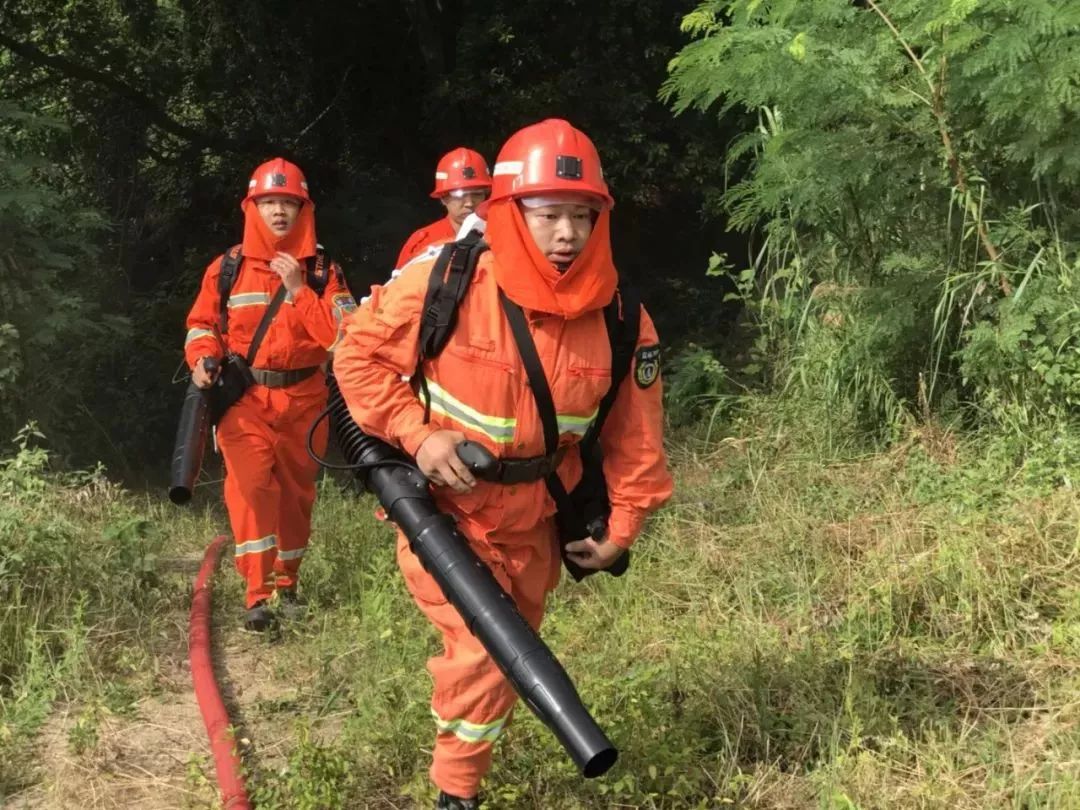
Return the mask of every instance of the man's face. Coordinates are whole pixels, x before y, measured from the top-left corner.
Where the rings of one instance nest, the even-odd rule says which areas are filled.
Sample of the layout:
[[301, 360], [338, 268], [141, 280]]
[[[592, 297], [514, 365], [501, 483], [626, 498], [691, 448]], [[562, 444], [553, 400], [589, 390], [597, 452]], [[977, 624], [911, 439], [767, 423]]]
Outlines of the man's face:
[[294, 197], [283, 195], [267, 195], [258, 197], [255, 201], [259, 214], [263, 221], [273, 232], [278, 237], [282, 237], [289, 233], [296, 221], [302, 203]]
[[460, 227], [468, 215], [474, 212], [476, 208], [489, 195], [486, 189], [469, 189], [461, 191], [461, 196], [455, 196], [451, 194], [444, 195], [440, 200], [447, 210], [449, 219], [456, 227]]
[[591, 208], [582, 204], [567, 203], [551, 205], [535, 208], [522, 207], [523, 216], [527, 226], [537, 246], [547, 259], [564, 271], [573, 261], [583, 249], [593, 229], [593, 212]]

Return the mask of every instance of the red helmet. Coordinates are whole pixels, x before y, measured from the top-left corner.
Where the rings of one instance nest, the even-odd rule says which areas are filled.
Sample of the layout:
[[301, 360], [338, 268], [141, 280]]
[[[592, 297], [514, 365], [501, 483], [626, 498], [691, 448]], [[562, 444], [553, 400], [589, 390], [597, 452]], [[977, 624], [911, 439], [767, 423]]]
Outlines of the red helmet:
[[255, 169], [249, 181], [246, 200], [269, 195], [284, 195], [296, 198], [303, 202], [311, 202], [305, 177], [298, 166], [280, 157], [266, 162]]
[[461, 146], [450, 151], [439, 160], [436, 171], [434, 189], [429, 196], [439, 198], [456, 189], [490, 189], [492, 181], [486, 160], [477, 152]]
[[563, 119], [549, 119], [523, 128], [510, 137], [499, 153], [495, 166], [491, 198], [486, 202], [530, 196], [541, 196], [554, 192], [577, 192], [600, 198], [605, 209], [613, 207], [614, 201], [604, 180], [599, 156], [593, 143], [585, 134]]

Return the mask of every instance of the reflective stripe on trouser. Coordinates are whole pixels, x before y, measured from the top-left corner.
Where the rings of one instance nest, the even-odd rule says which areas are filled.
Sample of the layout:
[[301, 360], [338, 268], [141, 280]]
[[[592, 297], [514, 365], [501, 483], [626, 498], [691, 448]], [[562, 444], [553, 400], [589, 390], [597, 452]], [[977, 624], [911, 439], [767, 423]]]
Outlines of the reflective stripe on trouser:
[[[310, 533], [310, 517], [314, 501], [317, 466], [306, 453], [306, 432], [325, 403], [325, 386], [319, 374], [309, 380], [285, 390], [254, 386], [225, 414], [218, 427], [218, 441], [226, 465], [225, 500], [234, 536], [236, 569], [247, 581], [246, 606], [270, 597], [276, 588], [294, 587]], [[325, 422], [316, 436], [316, 450], [321, 454], [326, 450], [327, 432]]]
[[[399, 532], [397, 557], [406, 583], [419, 607], [442, 633], [444, 653], [427, 661], [434, 680], [431, 710], [436, 722], [437, 734], [430, 776], [435, 785], [451, 795], [466, 797], [477, 795], [481, 780], [490, 768], [493, 744], [507, 726], [518, 696], [481, 645], [467, 628], [454, 607], [447, 602], [434, 579], [426, 573]], [[546, 594], [557, 580], [559, 559], [554, 552], [554, 526], [547, 520], [531, 532], [499, 533], [492, 538], [493, 545], [474, 546], [532, 627], [540, 628]]]

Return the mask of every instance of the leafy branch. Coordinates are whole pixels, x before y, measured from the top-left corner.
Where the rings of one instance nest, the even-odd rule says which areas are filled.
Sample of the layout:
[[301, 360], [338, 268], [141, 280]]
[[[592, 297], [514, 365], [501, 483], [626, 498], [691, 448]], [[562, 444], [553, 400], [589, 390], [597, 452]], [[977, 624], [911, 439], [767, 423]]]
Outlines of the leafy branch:
[[[939, 62], [939, 74], [936, 83], [923, 62], [891, 19], [875, 0], [867, 0], [867, 4], [884, 22], [904, 49], [908, 57], [926, 83], [930, 93], [928, 104], [936, 121], [944, 152], [956, 186], [969, 206], [973, 206], [969, 191], [968, 174], [955, 149], [951, 135], [945, 105], [947, 62], [946, 54], [942, 52]], [[984, 219], [978, 211], [971, 211], [975, 216], [978, 237], [989, 260], [996, 265], [1000, 262], [1001, 252], [992, 239]], [[1003, 274], [999, 282], [1003, 295], [1012, 295], [1012, 286]], [[917, 97], [927, 102], [921, 95]]]
[[254, 151], [273, 151], [273, 146], [258, 138], [233, 138], [219, 134], [209, 134], [179, 121], [168, 114], [153, 98], [112, 74], [78, 62], [59, 54], [49, 54], [32, 44], [20, 41], [0, 32], [0, 46], [4, 46], [14, 54], [32, 63], [65, 78], [90, 83], [106, 89], [126, 101], [146, 115], [151, 122], [162, 130], [189, 142], [199, 149], [213, 147], [219, 150], [244, 153]]

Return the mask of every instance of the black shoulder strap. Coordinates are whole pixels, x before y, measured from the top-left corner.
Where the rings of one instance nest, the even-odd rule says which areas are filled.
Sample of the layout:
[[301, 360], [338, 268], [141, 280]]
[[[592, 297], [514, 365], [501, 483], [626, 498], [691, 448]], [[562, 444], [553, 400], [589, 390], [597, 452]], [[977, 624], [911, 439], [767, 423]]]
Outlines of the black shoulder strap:
[[420, 388], [425, 408], [425, 425], [430, 419], [430, 395], [422, 368], [424, 361], [435, 357], [441, 352], [456, 325], [458, 307], [468, 290], [480, 257], [488, 248], [479, 231], [473, 230], [462, 239], [444, 245], [430, 274], [421, 317], [418, 360], [414, 377]]
[[[521, 357], [543, 426], [546, 455], [552, 455], [557, 449], [559, 435], [556, 411], [545, 373], [527, 325], [525, 315], [519, 306], [507, 298], [500, 289], [500, 299]], [[568, 530], [569, 537], [560, 532], [560, 551], [564, 564], [577, 582], [596, 571], [580, 567], [569, 557], [565, 547], [568, 540], [584, 538], [590, 534], [582, 512], [576, 505], [561, 480], [556, 470], [545, 477], [545, 484], [557, 508], [559, 524]], [[628, 560], [624, 553], [622, 563], [616, 561], [610, 572], [618, 576], [625, 570]]]
[[[616, 396], [618, 387], [628, 373], [639, 326], [640, 303], [625, 291], [621, 296], [617, 294], [605, 309], [605, 319], [612, 348], [612, 386], [603, 399], [596, 419], [584, 439], [595, 443], [601, 424]], [[557, 416], [549, 385], [521, 308], [505, 296], [500, 289], [500, 299], [521, 357], [543, 426], [546, 455], [556, 452], [559, 437]], [[582, 510], [578, 508], [562, 482], [556, 470], [545, 477], [545, 484], [557, 508], [557, 519], [560, 524], [560, 549], [564, 565], [577, 582], [594, 573], [595, 569], [583, 569], [567, 554], [567, 540], [583, 538], [591, 534]], [[607, 569], [610, 574], [620, 577], [629, 566], [629, 552], [625, 552]], [[581, 449], [583, 464], [589, 460], [584, 445]], [[618, 315], [621, 298], [622, 318]], [[632, 330], [633, 342], [628, 338]]]
[[306, 258], [307, 271], [306, 282], [318, 296], [322, 296], [328, 284], [333, 263], [322, 245], [318, 244], [316, 248], [316, 255]]
[[[640, 329], [640, 301], [631, 287], [622, 287], [604, 309], [605, 322], [611, 346], [612, 362], [611, 385], [598, 406], [598, 413], [582, 441], [583, 452], [598, 439], [603, 424], [614, 403], [620, 386], [629, 373]], [[516, 343], [539, 411], [545, 438], [545, 452], [550, 455], [557, 449], [559, 435], [557, 415], [546, 376], [527, 325], [523, 311], [500, 290], [499, 297]]]
[[225, 335], [228, 331], [228, 300], [238, 277], [240, 266], [242, 262], [242, 245], [235, 245], [224, 254], [221, 261], [218, 285], [220, 314], [219, 319], [220, 332]]
[[467, 292], [480, 257], [488, 248], [478, 231], [471, 231], [467, 236], [460, 240], [444, 245], [432, 269], [425, 298], [421, 322], [419, 344], [421, 361], [437, 356], [445, 345], [455, 327], [458, 307]]
[[612, 300], [604, 309], [604, 316], [611, 349], [612, 363], [611, 386], [599, 404], [597, 415], [582, 440], [582, 454], [587, 453], [598, 440], [605, 420], [613, 405], [622, 383], [629, 374], [639, 335], [641, 303], [637, 292], [633, 287], [620, 282], [620, 286]]
[[555, 453], [558, 447], [559, 435], [557, 415], [547, 378], [526, 321], [524, 313], [519, 305], [508, 299], [500, 288], [499, 298], [506, 315], [526, 373], [539, 413], [544, 434], [545, 452], [549, 456]]
[[275, 293], [256, 329], [251, 341], [245, 360], [249, 368], [253, 365], [257, 352], [273, 319], [286, 297], [285, 285], [281, 284]]

